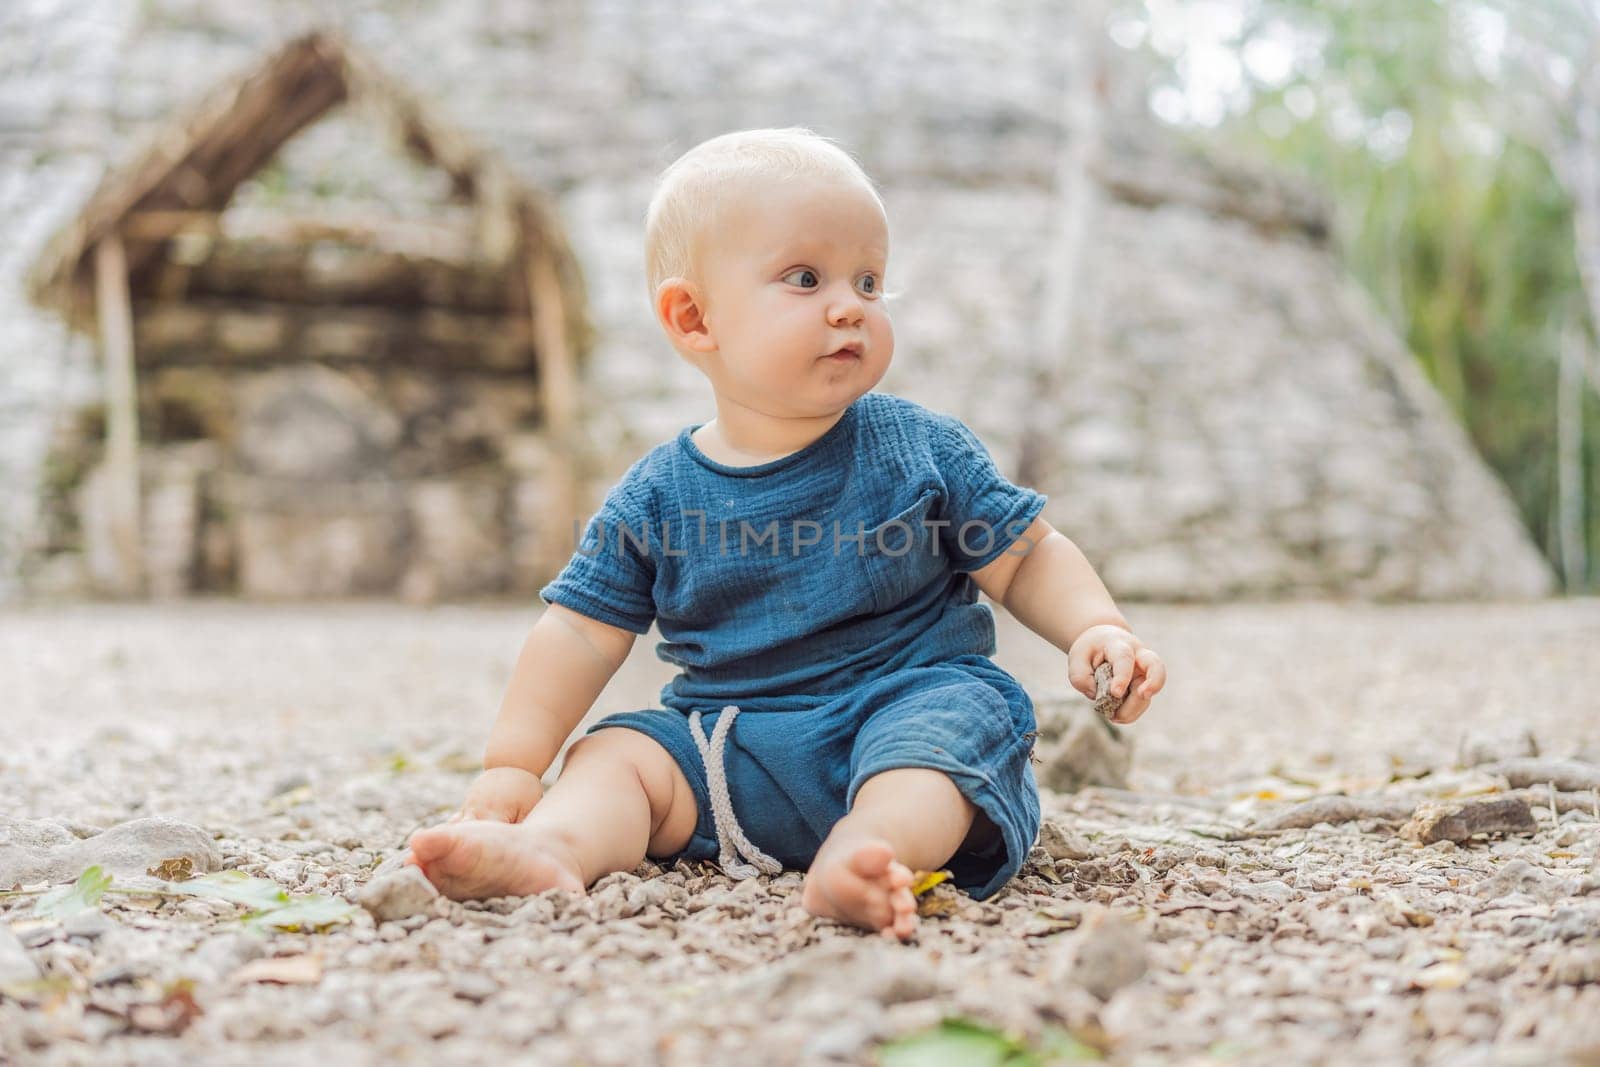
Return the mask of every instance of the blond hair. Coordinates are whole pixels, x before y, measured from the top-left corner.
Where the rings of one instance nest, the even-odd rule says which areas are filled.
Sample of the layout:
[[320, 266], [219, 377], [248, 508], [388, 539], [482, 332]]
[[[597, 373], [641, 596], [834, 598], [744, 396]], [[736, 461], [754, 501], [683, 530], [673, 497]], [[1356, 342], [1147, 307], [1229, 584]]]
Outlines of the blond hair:
[[784, 180], [807, 177], [859, 182], [883, 206], [875, 186], [857, 161], [834, 141], [803, 127], [740, 130], [714, 137], [692, 147], [662, 172], [646, 213], [645, 242], [647, 281], [651, 295], [666, 278], [693, 276], [696, 237], [710, 225], [731, 187], [755, 180]]

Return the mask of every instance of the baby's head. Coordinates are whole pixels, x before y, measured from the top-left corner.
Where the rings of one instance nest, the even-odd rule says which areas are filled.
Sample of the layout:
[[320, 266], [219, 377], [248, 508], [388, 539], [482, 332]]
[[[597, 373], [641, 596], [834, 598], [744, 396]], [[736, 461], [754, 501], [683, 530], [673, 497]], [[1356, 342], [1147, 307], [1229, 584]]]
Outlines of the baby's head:
[[879, 382], [893, 357], [893, 335], [882, 291], [889, 243], [886, 214], [871, 181], [854, 159], [832, 142], [803, 128], [740, 131], [713, 138], [688, 151], [663, 172], [646, 217], [647, 274], [657, 319], [680, 355], [705, 373], [720, 396], [773, 416], [812, 417], [838, 412]]

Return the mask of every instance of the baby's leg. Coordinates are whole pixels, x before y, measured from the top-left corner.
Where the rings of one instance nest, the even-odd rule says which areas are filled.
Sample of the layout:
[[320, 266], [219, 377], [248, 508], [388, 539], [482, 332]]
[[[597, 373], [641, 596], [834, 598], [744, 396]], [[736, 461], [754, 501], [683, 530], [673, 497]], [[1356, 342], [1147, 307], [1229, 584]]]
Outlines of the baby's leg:
[[580, 892], [607, 873], [634, 869], [647, 854], [671, 855], [688, 845], [698, 813], [691, 788], [672, 756], [660, 744], [639, 731], [614, 726], [586, 735], [571, 745], [560, 778], [520, 824], [469, 820], [417, 832], [409, 842], [417, 864], [442, 893], [455, 899], [477, 899], [507, 895], [525, 895], [556, 887]]
[[[837, 919], [904, 939], [911, 937], [916, 927], [915, 903], [910, 890], [911, 870], [937, 870], [956, 853], [970, 835], [991, 828], [945, 773], [925, 768], [898, 768], [874, 775], [859, 786], [852, 809], [835, 826], [821, 846], [805, 880], [801, 903], [814, 914]], [[974, 821], [984, 824], [974, 832]]]

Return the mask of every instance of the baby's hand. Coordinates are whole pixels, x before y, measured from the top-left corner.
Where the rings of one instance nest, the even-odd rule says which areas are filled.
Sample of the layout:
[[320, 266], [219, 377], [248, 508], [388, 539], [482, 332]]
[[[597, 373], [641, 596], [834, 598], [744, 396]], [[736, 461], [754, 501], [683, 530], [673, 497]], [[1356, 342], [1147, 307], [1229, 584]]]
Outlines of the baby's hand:
[[[1167, 671], [1160, 657], [1128, 630], [1112, 625], [1092, 626], [1077, 638], [1069, 649], [1069, 680], [1073, 687], [1091, 699], [1096, 697], [1095, 668], [1103, 662], [1109, 662], [1113, 669], [1110, 691], [1112, 695], [1124, 699], [1111, 721], [1120, 724], [1132, 723], [1147, 710], [1154, 695], [1164, 687]], [[1142, 677], [1143, 685], [1134, 686]]]
[[516, 823], [520, 822], [542, 798], [543, 786], [539, 777], [522, 768], [502, 766], [485, 770], [470, 787], [461, 809], [447, 821], [481, 820]]

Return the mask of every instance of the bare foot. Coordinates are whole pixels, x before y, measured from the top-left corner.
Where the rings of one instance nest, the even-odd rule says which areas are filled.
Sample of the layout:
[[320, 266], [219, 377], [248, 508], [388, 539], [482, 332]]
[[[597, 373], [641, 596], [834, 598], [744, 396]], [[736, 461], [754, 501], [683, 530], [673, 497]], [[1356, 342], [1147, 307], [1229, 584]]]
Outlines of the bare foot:
[[910, 890], [912, 875], [908, 868], [894, 859], [892, 847], [879, 838], [865, 838], [858, 841], [843, 843], [813, 864], [806, 876], [802, 896], [802, 905], [813, 914], [846, 922], [905, 941], [914, 935], [917, 921], [915, 900]]
[[526, 825], [472, 820], [419, 831], [410, 840], [411, 855], [406, 862], [415, 864], [443, 895], [458, 900], [528, 895], [550, 888], [561, 888], [583, 893], [585, 888], [577, 858], [559, 839], [530, 830]]

